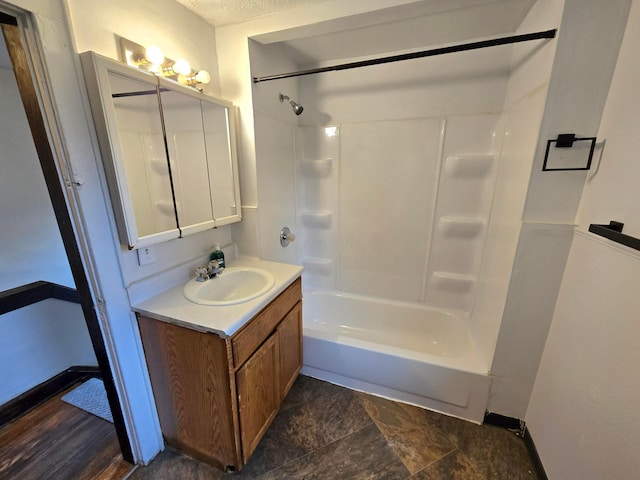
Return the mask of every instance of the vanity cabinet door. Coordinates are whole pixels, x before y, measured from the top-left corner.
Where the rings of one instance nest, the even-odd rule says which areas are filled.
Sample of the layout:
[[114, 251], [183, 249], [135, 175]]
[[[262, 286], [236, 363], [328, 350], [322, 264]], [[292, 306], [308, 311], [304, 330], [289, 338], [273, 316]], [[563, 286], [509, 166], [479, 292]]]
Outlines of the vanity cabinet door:
[[279, 344], [279, 348], [281, 400], [282, 401], [291, 388], [299, 373], [302, 366], [302, 303], [298, 302], [282, 321], [278, 327], [277, 334]]
[[231, 380], [229, 373], [228, 352], [224, 340], [214, 334], [200, 332], [138, 314], [138, 319], [145, 356], [163, 435], [168, 444], [195, 458], [206, 461], [221, 469], [231, 466], [239, 467], [235, 440], [236, 436], [233, 412], [234, 399], [231, 393]]
[[277, 413], [280, 405], [279, 368], [279, 348], [278, 335], [274, 332], [236, 373], [236, 380], [239, 406], [240, 434], [241, 438], [243, 463], [247, 461]]

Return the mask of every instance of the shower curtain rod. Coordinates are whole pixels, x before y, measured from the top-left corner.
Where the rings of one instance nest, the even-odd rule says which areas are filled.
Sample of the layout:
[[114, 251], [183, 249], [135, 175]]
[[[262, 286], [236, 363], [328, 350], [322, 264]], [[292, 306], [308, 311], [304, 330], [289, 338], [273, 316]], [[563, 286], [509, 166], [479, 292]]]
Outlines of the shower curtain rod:
[[377, 58], [367, 60], [336, 65], [280, 74], [260, 77], [253, 77], [253, 82], [255, 83], [321, 73], [331, 71], [337, 71], [413, 59], [483, 48], [540, 39], [549, 39], [555, 37], [557, 29], [550, 30], [481, 41], [462, 44], [422, 51], [410, 53]]

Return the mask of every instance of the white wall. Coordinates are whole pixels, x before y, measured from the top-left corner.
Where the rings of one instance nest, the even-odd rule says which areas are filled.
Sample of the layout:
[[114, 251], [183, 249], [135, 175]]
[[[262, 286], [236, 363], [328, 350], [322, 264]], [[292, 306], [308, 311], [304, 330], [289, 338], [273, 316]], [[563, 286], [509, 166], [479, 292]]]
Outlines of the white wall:
[[[0, 231], [0, 270], [0, 290], [5, 290], [40, 280], [44, 280], [74, 288], [75, 286], [45, 182], [12, 69], [0, 68], [0, 143], [2, 147], [0, 151], [0, 220], [4, 226]], [[0, 48], [5, 49], [4, 40], [0, 38]]]
[[624, 232], [630, 235], [640, 237], [639, 206], [637, 193], [640, 174], [640, 164], [637, 160], [640, 149], [640, 137], [638, 133], [638, 114], [640, 110], [640, 96], [636, 91], [640, 70], [637, 60], [640, 41], [640, 3], [636, 0], [632, 5], [613, 80], [598, 132], [598, 142], [607, 140], [602, 157], [602, 163], [598, 166], [597, 155], [594, 161], [594, 169], [589, 173], [578, 212], [577, 223], [583, 229], [587, 229], [590, 223], [607, 223], [611, 220], [617, 220], [625, 223]]
[[[628, 6], [626, 1], [612, 3], [604, 0], [566, 0], [558, 34], [557, 45], [541, 128], [535, 154], [523, 216], [527, 228], [521, 231], [506, 305], [491, 370], [494, 377], [488, 410], [505, 415], [520, 418], [524, 418], [557, 296], [557, 289], [549, 286], [559, 285], [569, 250], [568, 233], [573, 225], [586, 174], [582, 172], [541, 172], [547, 139], [554, 138], [560, 133], [572, 132], [586, 136], [593, 136], [598, 125], [611, 78], [624, 27]], [[541, 235], [547, 239], [545, 251], [535, 247]]]
[[[296, 263], [299, 242], [295, 242], [284, 248], [280, 245], [279, 236], [282, 228], [288, 226], [292, 232], [297, 232], [296, 212], [295, 208], [296, 200], [294, 168], [295, 135], [299, 119], [293, 112], [288, 102], [283, 103], [279, 102], [279, 94], [283, 93], [295, 100], [299, 100], [297, 79], [288, 79], [283, 81], [253, 85], [256, 162], [258, 205], [247, 218], [248, 222], [256, 222], [257, 240], [257, 249], [253, 252], [246, 252], [267, 260]], [[281, 46], [267, 46], [251, 41], [249, 45], [252, 73], [263, 72], [275, 73], [294, 70], [299, 67], [290, 60]]]
[[174, 0], [111, 0], [107, 2], [96, 0], [66, 0], [72, 24], [74, 39], [79, 53], [90, 50], [109, 58], [120, 59], [120, 46], [118, 37], [122, 37], [144, 46], [155, 45], [161, 48], [165, 56], [174, 60], [185, 57], [195, 70], [207, 70], [211, 75], [211, 82], [203, 87], [204, 91], [213, 95], [220, 95], [220, 85], [214, 27]]
[[80, 305], [55, 299], [48, 299], [0, 316], [0, 406], [8, 401], [73, 366], [97, 366], [96, 359]]
[[640, 3], [636, 1], [632, 3], [625, 33], [597, 138], [607, 140], [600, 168], [585, 187], [579, 211], [579, 225], [573, 241], [555, 312], [525, 419], [549, 478], [566, 480], [592, 478], [635, 479], [640, 468], [636, 445], [640, 444], [640, 424], [637, 413], [640, 391], [637, 375], [640, 365], [637, 340], [640, 335], [638, 320], [639, 303], [637, 289], [640, 279], [640, 253], [587, 232], [588, 223], [606, 223], [613, 218], [625, 222], [624, 231], [636, 236], [640, 235], [640, 194], [638, 188], [638, 138], [640, 102], [636, 90], [640, 80], [640, 68], [636, 59], [640, 56]]
[[[0, 67], [0, 143], [3, 147], [0, 151], [0, 223], [5, 226], [0, 231], [0, 291], [43, 280], [75, 288], [74, 282], [46, 186], [12, 70]], [[79, 305], [50, 299], [0, 316], [0, 405], [10, 400], [73, 365], [97, 365], [82, 310]], [[5, 49], [4, 40], [0, 38], [0, 48]]]
[[636, 412], [640, 400], [640, 385], [637, 379], [640, 363], [637, 341], [640, 335], [638, 316], [640, 305], [637, 288], [640, 283], [640, 256], [637, 251], [614, 245], [591, 234], [576, 232], [552, 323], [525, 420], [550, 480], [567, 480], [611, 478], [629, 480], [636, 479], [640, 468], [637, 447], [640, 443], [640, 423]]

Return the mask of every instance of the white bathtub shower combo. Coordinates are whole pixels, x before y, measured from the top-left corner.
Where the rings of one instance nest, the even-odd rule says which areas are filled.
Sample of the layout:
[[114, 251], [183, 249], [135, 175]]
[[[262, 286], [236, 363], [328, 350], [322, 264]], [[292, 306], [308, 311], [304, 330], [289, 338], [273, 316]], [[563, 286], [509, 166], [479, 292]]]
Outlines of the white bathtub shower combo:
[[[501, 115], [486, 115], [373, 122], [324, 128], [301, 126], [297, 132], [301, 152], [297, 166], [299, 255], [304, 268], [304, 373], [332, 382], [479, 422], [484, 418], [490, 383], [488, 362], [478, 349], [469, 324], [475, 299], [493, 197], [503, 126]], [[397, 157], [392, 173], [383, 158]], [[406, 232], [390, 236], [385, 232]]]
[[[257, 249], [270, 260], [300, 262], [304, 267], [304, 373], [332, 382], [425, 407], [480, 423], [487, 409], [491, 379], [490, 371], [506, 300], [545, 102], [554, 42], [521, 47], [508, 45], [386, 65], [288, 79], [253, 89], [258, 184], [262, 191], [258, 227], [269, 239], [272, 226], [289, 225], [298, 237], [288, 252], [270, 250], [266, 242]], [[257, 74], [293, 71], [298, 67], [289, 56], [298, 44], [251, 44], [252, 66]], [[279, 102], [276, 88], [304, 106], [304, 112], [297, 116]], [[536, 30], [525, 19], [515, 34]], [[339, 63], [326, 57], [317, 62]]]

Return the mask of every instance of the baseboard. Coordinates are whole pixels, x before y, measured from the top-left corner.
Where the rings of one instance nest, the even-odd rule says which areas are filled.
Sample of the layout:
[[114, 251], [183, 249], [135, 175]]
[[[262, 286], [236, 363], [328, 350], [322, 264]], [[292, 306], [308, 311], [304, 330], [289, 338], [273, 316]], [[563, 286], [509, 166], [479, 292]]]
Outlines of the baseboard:
[[545, 471], [533, 439], [529, 431], [530, 430], [525, 429], [524, 437], [524, 441], [533, 463], [538, 477], [541, 480], [548, 480], [548, 477]]
[[512, 417], [502, 415], [492, 412], [486, 412], [485, 414], [483, 423], [496, 426], [515, 431], [521, 436], [523, 436], [525, 429], [525, 424], [522, 420]]
[[33, 304], [47, 299], [52, 298], [69, 302], [80, 304], [80, 297], [77, 291], [71, 288], [45, 281], [38, 281], [29, 284], [20, 286], [15, 288], [0, 292], [0, 314], [4, 314]]
[[51, 398], [75, 384], [87, 379], [94, 377], [102, 378], [101, 372], [98, 367], [88, 366], [73, 366], [36, 386], [19, 396], [0, 406], [0, 427], [13, 420], [23, 415], [38, 405]]

